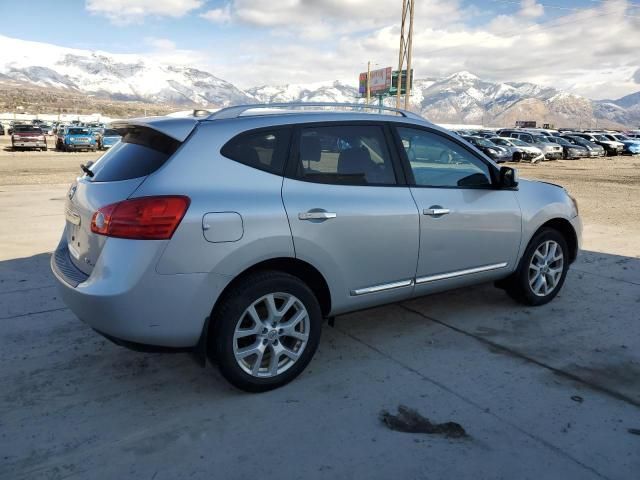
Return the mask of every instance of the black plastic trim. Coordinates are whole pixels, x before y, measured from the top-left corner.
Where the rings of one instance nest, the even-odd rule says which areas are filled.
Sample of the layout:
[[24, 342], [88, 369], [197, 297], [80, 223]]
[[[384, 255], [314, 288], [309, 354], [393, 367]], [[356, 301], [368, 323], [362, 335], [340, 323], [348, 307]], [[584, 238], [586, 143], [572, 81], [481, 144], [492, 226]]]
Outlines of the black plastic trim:
[[56, 274], [66, 283], [74, 288], [78, 286], [81, 283], [87, 280], [89, 276], [80, 270], [72, 263], [67, 245], [63, 242], [61, 242], [56, 250], [52, 255], [52, 259], [51, 264]]
[[121, 339], [105, 333], [99, 330], [93, 329], [98, 333], [116, 345], [124, 347], [137, 352], [154, 353], [179, 353], [192, 352], [195, 347], [170, 347], [139, 343]]

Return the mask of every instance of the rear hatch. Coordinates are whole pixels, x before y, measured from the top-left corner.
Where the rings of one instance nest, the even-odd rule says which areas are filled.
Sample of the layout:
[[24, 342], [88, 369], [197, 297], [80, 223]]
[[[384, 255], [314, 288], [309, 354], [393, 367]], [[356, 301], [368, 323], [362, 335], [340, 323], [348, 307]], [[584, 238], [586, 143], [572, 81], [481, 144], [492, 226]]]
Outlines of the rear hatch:
[[74, 183], [68, 193], [65, 206], [66, 226], [65, 232], [71, 262], [80, 270], [89, 276], [108, 237], [91, 232], [92, 217], [98, 209], [127, 199], [143, 183], [145, 179], [168, 161], [184, 139], [179, 140], [148, 126], [125, 125], [118, 129], [122, 135], [122, 139], [89, 167], [94, 176], [85, 174]]
[[24, 127], [20, 128], [15, 128], [13, 135], [15, 141], [26, 142], [34, 142], [44, 140], [44, 134], [40, 128], [36, 127], [29, 127], [27, 128]]

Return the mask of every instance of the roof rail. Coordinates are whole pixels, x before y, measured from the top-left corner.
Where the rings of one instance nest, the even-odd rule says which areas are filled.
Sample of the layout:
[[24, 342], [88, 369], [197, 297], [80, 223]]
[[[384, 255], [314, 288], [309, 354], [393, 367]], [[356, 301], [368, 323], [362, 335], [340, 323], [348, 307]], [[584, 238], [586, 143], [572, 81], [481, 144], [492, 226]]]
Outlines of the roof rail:
[[206, 120], [228, 119], [240, 117], [246, 111], [257, 109], [282, 108], [320, 107], [349, 108], [356, 110], [376, 110], [382, 113], [381, 111], [398, 113], [406, 118], [410, 118], [424, 120], [422, 117], [414, 113], [401, 109], [382, 106], [352, 103], [316, 102], [293, 102], [291, 103], [278, 103], [241, 105], [224, 108], [208, 116]]

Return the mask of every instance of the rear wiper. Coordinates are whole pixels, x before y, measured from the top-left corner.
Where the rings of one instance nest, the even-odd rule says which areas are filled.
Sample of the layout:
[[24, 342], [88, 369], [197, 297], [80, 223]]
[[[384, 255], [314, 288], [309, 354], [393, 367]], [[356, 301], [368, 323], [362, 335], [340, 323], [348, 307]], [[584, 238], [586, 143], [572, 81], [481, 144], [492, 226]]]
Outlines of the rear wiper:
[[81, 164], [80, 167], [83, 172], [88, 176], [92, 178], [93, 176], [94, 178], [94, 172], [90, 170], [89, 166], [91, 166], [90, 165]]

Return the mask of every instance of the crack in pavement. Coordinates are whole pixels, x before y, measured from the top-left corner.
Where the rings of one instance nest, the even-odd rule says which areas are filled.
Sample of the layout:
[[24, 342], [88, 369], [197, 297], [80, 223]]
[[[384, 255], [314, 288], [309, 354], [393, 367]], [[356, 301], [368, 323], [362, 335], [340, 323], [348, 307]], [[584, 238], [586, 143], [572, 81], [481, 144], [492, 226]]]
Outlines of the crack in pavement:
[[[536, 435], [525, 430], [518, 425], [498, 415], [472, 399], [448, 387], [442, 383], [427, 376], [423, 373], [352, 334], [342, 330], [334, 326], [334, 330], [373, 351], [426, 381], [445, 391], [484, 413], [491, 416], [531, 439], [541, 444], [552, 451], [576, 464], [600, 478], [610, 480], [610, 478], [561, 449]], [[401, 307], [426, 318], [425, 316], [408, 308], [401, 304], [397, 304]], [[446, 324], [441, 325], [448, 327]]]
[[48, 285], [45, 285], [36, 287], [32, 287], [21, 289], [12, 290], [6, 291], [0, 291], [0, 295], [5, 295], [15, 293], [19, 293], [36, 290], [52, 288], [56, 287], [56, 285], [52, 284]]
[[635, 281], [626, 280], [614, 277], [603, 275], [596, 273], [579, 269], [579, 268], [572, 267], [571, 271], [575, 271], [577, 272], [591, 275], [610, 280], [613, 280], [638, 286], [640, 286], [640, 283], [634, 282]]
[[411, 312], [456, 332], [472, 338], [482, 343], [502, 351], [512, 356], [526, 361], [546, 369], [559, 376], [561, 376], [582, 384], [592, 389], [629, 404], [635, 407], [640, 407], [640, 402], [623, 394], [589, 381], [579, 376], [552, 366], [518, 351], [492, 341], [488, 339], [429, 316], [421, 312], [403, 304], [397, 305], [407, 311]]
[[59, 308], [51, 309], [39, 311], [32, 312], [28, 312], [23, 314], [14, 315], [12, 316], [0, 317], [0, 321], [3, 320], [8, 320], [23, 317], [40, 314], [45, 313], [55, 312], [59, 311], [68, 310], [68, 307], [61, 307]]

